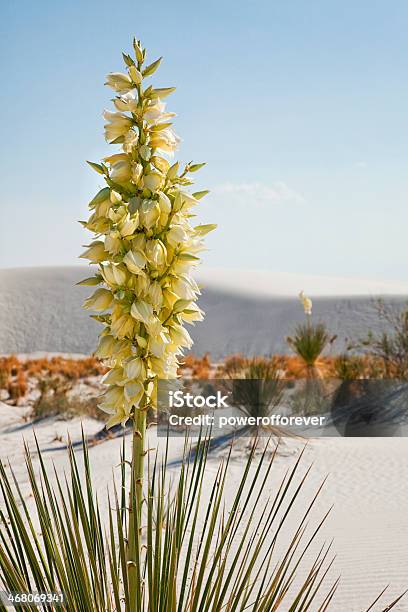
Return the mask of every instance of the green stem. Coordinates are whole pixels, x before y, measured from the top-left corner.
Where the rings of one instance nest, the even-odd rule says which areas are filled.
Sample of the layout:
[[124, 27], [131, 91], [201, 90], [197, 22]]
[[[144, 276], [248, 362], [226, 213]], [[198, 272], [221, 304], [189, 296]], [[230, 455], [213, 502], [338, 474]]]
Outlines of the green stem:
[[140, 612], [142, 609], [142, 539], [141, 535], [142, 521], [143, 489], [145, 445], [146, 425], [146, 410], [142, 408], [137, 410], [133, 422], [133, 438], [131, 478], [129, 509], [128, 538], [127, 545], [128, 578], [130, 603], [129, 612]]

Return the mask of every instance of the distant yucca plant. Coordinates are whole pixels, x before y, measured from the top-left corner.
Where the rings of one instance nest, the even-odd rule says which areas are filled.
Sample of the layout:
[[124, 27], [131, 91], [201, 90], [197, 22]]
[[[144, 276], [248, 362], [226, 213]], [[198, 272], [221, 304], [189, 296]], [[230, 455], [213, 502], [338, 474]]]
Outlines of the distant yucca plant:
[[313, 378], [319, 375], [325, 366], [324, 362], [320, 363], [319, 359], [322, 353], [327, 346], [335, 341], [336, 336], [330, 336], [327, 329], [326, 325], [322, 323], [313, 324], [311, 319], [312, 313], [312, 300], [306, 297], [302, 290], [300, 297], [307, 319], [307, 323], [298, 325], [295, 329], [295, 334], [287, 338], [288, 343], [302, 361], [304, 366], [304, 374], [308, 377]]
[[328, 332], [326, 327], [323, 323], [313, 324], [306, 323], [298, 325], [295, 330], [295, 334], [287, 338], [288, 343], [302, 361], [306, 367], [306, 373], [317, 370], [319, 365], [319, 358], [326, 347], [334, 341], [335, 337], [331, 337]]
[[304, 295], [303, 290], [299, 296], [302, 303], [307, 320], [306, 324], [299, 324], [295, 329], [295, 335], [287, 337], [287, 341], [298, 357], [300, 362], [296, 377], [305, 379], [304, 389], [302, 388], [293, 396], [293, 409], [298, 412], [313, 413], [321, 411], [325, 405], [325, 394], [323, 386], [320, 380], [329, 368], [327, 362], [321, 359], [321, 355], [326, 347], [335, 341], [336, 336], [330, 337], [325, 324], [321, 323], [313, 324], [311, 319], [312, 315], [312, 300]]

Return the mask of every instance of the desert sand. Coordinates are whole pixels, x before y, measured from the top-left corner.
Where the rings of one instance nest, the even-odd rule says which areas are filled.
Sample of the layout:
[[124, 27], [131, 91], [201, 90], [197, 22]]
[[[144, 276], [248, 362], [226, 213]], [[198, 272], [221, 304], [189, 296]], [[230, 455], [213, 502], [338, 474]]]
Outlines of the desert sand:
[[[330, 475], [318, 501], [312, 518], [317, 522], [332, 504], [333, 509], [318, 539], [317, 545], [334, 538], [333, 551], [337, 556], [330, 575], [333, 579], [341, 573], [340, 586], [330, 609], [336, 612], [363, 612], [386, 585], [391, 584], [383, 605], [374, 606], [374, 612], [380, 610], [408, 586], [408, 552], [407, 545], [408, 521], [408, 442], [406, 438], [323, 438], [309, 442], [304, 455], [304, 470], [312, 463], [314, 464], [304, 492], [304, 503], [311, 498], [325, 476]], [[0, 453], [3, 463], [8, 458], [13, 467], [28, 503], [32, 504], [23, 459], [23, 437], [33, 449], [33, 427], [23, 419], [28, 409], [0, 404]], [[69, 432], [73, 441], [80, 440], [81, 424], [89, 436], [100, 430], [101, 423], [92, 419], [63, 421], [54, 418], [41, 421], [34, 428], [48, 463], [54, 463], [59, 474], [68, 466], [66, 451], [61, 450], [61, 440]], [[92, 447], [90, 451], [95, 487], [101, 499], [105, 497], [106, 488], [114, 477], [119, 478], [118, 468], [121, 439], [117, 438]], [[271, 490], [288, 467], [292, 465], [304, 443], [299, 441], [292, 441], [285, 444], [282, 454], [278, 457], [271, 485]], [[242, 449], [236, 451], [230, 469], [228, 488], [231, 492], [238, 485], [244, 461]], [[170, 445], [170, 461], [178, 459], [182, 452], [183, 438], [172, 438]], [[206, 474], [210, 484], [220, 460], [216, 455], [211, 458]], [[149, 430], [149, 447], [163, 444], [163, 439], [158, 440], [155, 429]], [[408, 598], [394, 608], [400, 612], [408, 610]], [[300, 506], [291, 519], [293, 526], [302, 509]], [[130, 436], [126, 436], [126, 444], [130, 445]], [[39, 465], [34, 455], [34, 465]], [[171, 468], [176, 473], [177, 465]]]

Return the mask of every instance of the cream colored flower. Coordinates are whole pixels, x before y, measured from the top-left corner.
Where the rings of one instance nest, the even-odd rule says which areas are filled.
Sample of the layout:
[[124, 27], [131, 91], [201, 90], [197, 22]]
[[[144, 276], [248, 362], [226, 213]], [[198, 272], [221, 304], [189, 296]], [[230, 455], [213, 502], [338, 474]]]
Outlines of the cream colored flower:
[[144, 112], [144, 119], [148, 121], [150, 124], [155, 125], [162, 123], [168, 122], [168, 120], [174, 117], [175, 113], [165, 113], [166, 104], [159, 99], [151, 101]]
[[124, 371], [122, 367], [115, 367], [107, 373], [102, 377], [101, 382], [106, 385], [124, 385]]
[[138, 215], [133, 215], [132, 219], [128, 213], [125, 218], [121, 222], [119, 227], [120, 235], [123, 237], [127, 237], [133, 235], [139, 224]]
[[129, 131], [134, 121], [129, 117], [121, 113], [115, 113], [107, 111], [104, 111], [103, 116], [109, 122], [104, 126], [105, 130], [105, 138], [107, 142], [111, 142], [122, 136], [125, 136]]
[[146, 376], [146, 369], [143, 360], [139, 357], [135, 357], [126, 363], [124, 370], [126, 377], [131, 380], [134, 379], [139, 379], [143, 380]]
[[134, 91], [130, 91], [122, 96], [114, 99], [114, 103], [115, 107], [118, 111], [131, 112], [136, 113], [138, 108], [138, 103], [135, 97]]
[[140, 210], [140, 220], [143, 226], [148, 230], [152, 228], [158, 221], [160, 217], [160, 208], [157, 201], [153, 200], [145, 199], [142, 203]]
[[179, 243], [187, 241], [189, 236], [186, 231], [182, 225], [175, 224], [171, 226], [167, 234], [167, 239], [169, 243], [173, 246], [177, 246]]
[[147, 259], [154, 267], [159, 268], [164, 265], [165, 265], [167, 257], [167, 251], [165, 246], [161, 240], [155, 239], [157, 240], [149, 240], [146, 244], [146, 255]]
[[110, 176], [113, 181], [120, 184], [128, 182], [131, 180], [131, 164], [129, 160], [120, 160], [112, 164], [111, 172]]
[[186, 329], [182, 326], [178, 324], [173, 324], [169, 329], [170, 337], [171, 341], [174, 345], [189, 348], [191, 348], [193, 342], [189, 334]]
[[148, 324], [150, 319], [153, 315], [153, 309], [152, 305], [142, 300], [136, 300], [131, 307], [131, 314], [133, 318], [145, 324]]
[[312, 300], [305, 295], [303, 289], [299, 294], [299, 298], [303, 306], [305, 314], [309, 316], [311, 316], [312, 312]]
[[105, 248], [108, 253], [115, 255], [121, 251], [122, 245], [120, 234], [119, 232], [115, 230], [106, 235], [105, 240]]
[[101, 312], [107, 310], [111, 305], [113, 301], [113, 297], [112, 292], [104, 288], [100, 288], [95, 291], [90, 297], [85, 300], [83, 307], [86, 309], [90, 309]]
[[112, 272], [114, 280], [114, 284], [119, 285], [117, 286], [122, 286], [126, 284], [128, 276], [126, 270], [126, 268], [121, 264], [113, 264], [112, 267]]
[[171, 127], [164, 128], [165, 129], [153, 134], [150, 140], [150, 146], [154, 149], [159, 149], [166, 153], [173, 153], [177, 148], [180, 142], [180, 139]]
[[133, 381], [128, 383], [124, 387], [124, 393], [126, 402], [131, 406], [137, 406], [140, 402], [144, 394], [144, 388], [142, 383], [137, 381]]
[[123, 262], [131, 273], [135, 274], [139, 274], [143, 273], [142, 271], [146, 264], [146, 257], [142, 251], [136, 249], [132, 249], [126, 253], [125, 258], [124, 256]]
[[191, 278], [185, 275], [178, 277], [172, 280], [172, 289], [177, 296], [181, 299], [190, 300], [195, 300], [199, 293], [199, 289]]
[[132, 80], [127, 74], [119, 72], [114, 72], [107, 75], [106, 80], [106, 84], [113, 89], [119, 93], [125, 93], [129, 91], [134, 88], [134, 83], [132, 83]]
[[143, 176], [143, 186], [153, 192], [159, 190], [163, 184], [164, 178], [160, 173], [156, 172], [152, 172]]
[[98, 346], [95, 352], [96, 356], [102, 359], [112, 356], [116, 342], [115, 338], [111, 335], [105, 335], [100, 338]]
[[160, 191], [159, 190], [158, 196], [158, 200], [161, 213], [169, 214], [171, 211], [171, 203], [170, 199], [164, 192]]
[[104, 393], [103, 400], [99, 407], [104, 411], [110, 414], [113, 414], [119, 409], [123, 406], [124, 394], [124, 390], [122, 386], [113, 385]]
[[122, 198], [120, 194], [113, 190], [111, 190], [110, 195], [110, 202], [113, 204], [117, 204], [122, 201]]
[[159, 283], [154, 281], [155, 282], [152, 282], [149, 288], [148, 293], [150, 301], [155, 309], [157, 310], [162, 306], [163, 302], [163, 294], [162, 289]]
[[134, 330], [134, 321], [131, 316], [125, 314], [112, 322], [111, 327], [111, 331], [113, 335], [117, 338], [123, 338], [132, 334]]
[[123, 146], [123, 150], [127, 153], [131, 153], [133, 149], [136, 145], [138, 141], [138, 134], [133, 130], [135, 129], [131, 129], [124, 135]]

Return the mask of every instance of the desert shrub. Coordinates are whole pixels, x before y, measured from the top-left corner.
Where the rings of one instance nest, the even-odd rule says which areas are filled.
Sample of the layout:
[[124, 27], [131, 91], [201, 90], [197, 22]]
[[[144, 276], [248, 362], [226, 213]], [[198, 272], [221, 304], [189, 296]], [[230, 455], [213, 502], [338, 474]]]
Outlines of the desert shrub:
[[217, 373], [217, 378], [233, 378], [237, 379], [244, 373], [248, 360], [249, 359], [241, 354], [235, 354], [226, 358], [224, 362], [218, 366]]
[[101, 412], [98, 406], [99, 398], [94, 396], [90, 397], [82, 397], [75, 395], [69, 395], [73, 387], [72, 382], [61, 376], [54, 376], [40, 379], [38, 385], [40, 395], [35, 401], [32, 408], [32, 415], [35, 420], [57, 415], [66, 418], [71, 418], [75, 416], [88, 416], [94, 418], [101, 419]]
[[333, 376], [342, 380], [355, 380], [364, 377], [366, 369], [366, 365], [362, 357], [358, 356], [351, 356], [344, 354], [335, 357], [333, 364]]
[[[379, 299], [374, 303], [374, 307], [379, 319], [380, 323], [384, 325], [386, 329], [378, 332], [369, 331], [366, 337], [350, 343], [350, 348], [362, 351], [371, 357], [372, 360], [371, 377], [377, 377], [406, 379], [408, 376], [408, 306], [402, 309], [389, 302]], [[378, 366], [381, 361], [382, 367]]]
[[16, 356], [12, 355], [7, 357], [0, 357], [0, 389], [8, 389], [9, 384], [11, 378], [16, 377], [18, 372], [20, 363]]
[[11, 400], [17, 400], [25, 396], [27, 392], [28, 388], [28, 384], [26, 375], [23, 370], [19, 370], [16, 376], [11, 380], [9, 379], [8, 385], [7, 390], [8, 388], [9, 395]]

